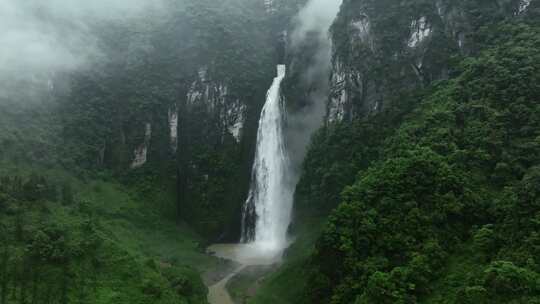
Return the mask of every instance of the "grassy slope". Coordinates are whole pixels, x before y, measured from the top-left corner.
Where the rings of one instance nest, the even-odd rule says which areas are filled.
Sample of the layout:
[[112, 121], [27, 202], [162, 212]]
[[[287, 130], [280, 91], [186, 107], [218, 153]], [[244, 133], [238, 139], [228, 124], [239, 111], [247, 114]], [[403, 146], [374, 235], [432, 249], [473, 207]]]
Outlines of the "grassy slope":
[[93, 207], [102, 219], [101, 223], [109, 238], [123, 247], [131, 254], [140, 258], [151, 257], [162, 261], [173, 262], [193, 267], [201, 271], [212, 265], [214, 261], [202, 252], [203, 240], [184, 224], [177, 224], [169, 220], [165, 220], [152, 210], [151, 203], [140, 201], [132, 191], [118, 184], [101, 181], [94, 181], [84, 187], [79, 195], [79, 199], [93, 201]]

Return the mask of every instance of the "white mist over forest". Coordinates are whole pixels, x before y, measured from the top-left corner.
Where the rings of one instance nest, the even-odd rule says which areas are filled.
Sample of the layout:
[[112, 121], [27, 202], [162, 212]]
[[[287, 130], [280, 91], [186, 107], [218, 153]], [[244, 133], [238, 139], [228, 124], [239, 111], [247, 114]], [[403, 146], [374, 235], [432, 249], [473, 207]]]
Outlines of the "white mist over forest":
[[49, 76], [57, 72], [71, 71], [82, 68], [87, 66], [102, 56], [95, 26], [100, 26], [125, 22], [152, 14], [161, 14], [166, 10], [164, 1], [124, 0], [94, 0], [90, 1], [56, 0], [41, 1], [37, 0], [22, 1], [18, 0], [0, 0], [0, 27], [2, 31], [0, 38], [0, 79], [7, 79], [11, 81], [21, 80], [28, 82], [34, 82], [45, 74]]

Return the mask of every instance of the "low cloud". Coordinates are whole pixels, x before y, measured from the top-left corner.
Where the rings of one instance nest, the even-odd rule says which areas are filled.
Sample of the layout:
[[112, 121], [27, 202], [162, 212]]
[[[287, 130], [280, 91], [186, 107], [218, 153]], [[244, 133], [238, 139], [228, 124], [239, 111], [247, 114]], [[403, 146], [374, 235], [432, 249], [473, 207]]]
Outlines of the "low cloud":
[[329, 77], [331, 69], [332, 43], [329, 34], [329, 30], [339, 11], [342, 0], [310, 0], [296, 18], [296, 25], [291, 37], [291, 46], [294, 52], [299, 52], [303, 55], [305, 51], [301, 47], [307, 40], [311, 40], [310, 46], [317, 48], [310, 59], [309, 67], [303, 67], [301, 78], [301, 87], [309, 91], [308, 101], [309, 105], [294, 113], [289, 116], [288, 139], [288, 144], [293, 163], [298, 170], [304, 158], [313, 133], [322, 126], [326, 112], [329, 89]]
[[151, 12], [157, 12], [164, 11], [165, 5], [163, 1], [138, 0], [27, 0], [0, 0], [0, 27], [3, 31], [0, 35], [0, 79], [10, 81], [30, 81], [43, 74], [52, 75], [57, 72], [70, 71], [83, 67], [97, 58], [101, 55], [98, 42], [93, 30], [94, 25], [124, 22], [144, 16]]
[[293, 47], [304, 39], [305, 39], [308, 33], [313, 32], [318, 32], [322, 39], [327, 39], [328, 31], [339, 11], [342, 0], [311, 0], [306, 5], [299, 13], [296, 19], [296, 26], [292, 36]]

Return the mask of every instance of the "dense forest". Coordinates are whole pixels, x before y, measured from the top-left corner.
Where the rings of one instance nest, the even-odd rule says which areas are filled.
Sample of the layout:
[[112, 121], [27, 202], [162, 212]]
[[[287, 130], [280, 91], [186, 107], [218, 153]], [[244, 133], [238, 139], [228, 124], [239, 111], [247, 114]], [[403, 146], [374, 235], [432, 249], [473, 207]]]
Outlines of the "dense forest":
[[[429, 73], [438, 73], [444, 67], [445, 76], [415, 85], [415, 75], [395, 74], [404, 63], [388, 60], [383, 50], [375, 53], [364, 44], [355, 49], [348, 37], [343, 35], [347, 24], [342, 22], [356, 11], [342, 8], [342, 14], [333, 25], [336, 50], [344, 52], [333, 57], [358, 60], [367, 82], [381, 81], [381, 86], [388, 86], [379, 98], [387, 105], [384, 109], [375, 113], [365, 110], [371, 93], [355, 93], [354, 81], [349, 88], [350, 104], [345, 121], [327, 123], [315, 136], [303, 165], [303, 173], [296, 190], [296, 219], [292, 227], [300, 236], [289, 250], [289, 259], [276, 274], [271, 275], [256, 298], [256, 303], [286, 302], [291, 303], [535, 303], [540, 300], [540, 275], [538, 263], [539, 165], [538, 73], [540, 59], [537, 11], [530, 10], [527, 16], [505, 17], [497, 13], [478, 12], [477, 23], [467, 36], [475, 44], [469, 49], [452, 53], [451, 36], [428, 42], [436, 45], [421, 51], [437, 53], [422, 58], [436, 61], [427, 66]], [[385, 10], [392, 19], [380, 20], [381, 39], [394, 39], [389, 34], [400, 35], [383, 24], [403, 17], [396, 11]], [[368, 2], [352, 1], [344, 5], [369, 7]], [[405, 51], [403, 60], [408, 61], [418, 55]], [[287, 286], [294, 281], [300, 288], [292, 290]], [[411, 10], [418, 4], [411, 1]], [[357, 69], [353, 64], [346, 69]]]
[[[485, 47], [477, 57], [464, 59], [456, 68], [456, 78], [435, 84], [424, 92], [420, 102], [409, 109], [389, 110], [409, 112], [400, 118], [398, 113], [388, 113], [393, 119], [385, 125], [398, 121], [398, 127], [385, 130], [378, 128], [384, 115], [348, 126], [331, 126], [321, 132], [315, 143], [307, 164], [309, 172], [329, 172], [332, 168], [318, 165], [329, 159], [344, 159], [346, 164], [359, 164], [351, 178], [343, 170], [333, 171], [339, 176], [333, 180], [354, 180], [339, 193], [339, 204], [331, 214], [322, 234], [316, 244], [309, 281], [310, 303], [385, 303], [435, 302], [450, 301], [457, 303], [532, 303], [539, 297], [538, 238], [538, 205], [539, 165], [538, 152], [539, 108], [536, 101], [539, 95], [538, 76], [539, 48], [538, 29], [528, 25], [503, 23], [496, 26], [493, 35], [486, 36]], [[311, 194], [337, 192], [324, 180], [308, 189]], [[344, 145], [343, 140], [350, 140], [350, 136], [359, 137], [359, 141]]]
[[[208, 303], [208, 289], [232, 273], [226, 286], [235, 303], [330, 303], [334, 304], [435, 303], [540, 303], [540, 6], [537, 0], [438, 0], [345, 0], [341, 2], [292, 0], [163, 0], [159, 8], [113, 0], [111, 8], [98, 1], [99, 10], [82, 4], [70, 6], [62, 0], [42, 6], [7, 0], [0, 18], [7, 32], [0, 38], [0, 116], [0, 304], [75, 303]], [[289, 181], [294, 192], [292, 221], [288, 229], [292, 242], [275, 266], [253, 265], [233, 274], [235, 263], [207, 254], [206, 249], [212, 243], [239, 243], [244, 223], [254, 223], [259, 216], [245, 220], [245, 209], [252, 193], [260, 117], [265, 116], [265, 98], [278, 64], [288, 65], [279, 96], [283, 106], [284, 141], [290, 157]], [[20, 66], [12, 63], [10, 43], [46, 43], [29, 37], [33, 28], [18, 25], [18, 18], [39, 25], [68, 40], [77, 30], [84, 38], [85, 64], [74, 67], [46, 65], [47, 56], [40, 65], [19, 56]], [[104, 18], [107, 9], [119, 9], [120, 15]], [[339, 8], [337, 16], [325, 16], [331, 7]], [[328, 28], [321, 27], [328, 18], [332, 21]], [[81, 43], [73, 38], [66, 45]]]

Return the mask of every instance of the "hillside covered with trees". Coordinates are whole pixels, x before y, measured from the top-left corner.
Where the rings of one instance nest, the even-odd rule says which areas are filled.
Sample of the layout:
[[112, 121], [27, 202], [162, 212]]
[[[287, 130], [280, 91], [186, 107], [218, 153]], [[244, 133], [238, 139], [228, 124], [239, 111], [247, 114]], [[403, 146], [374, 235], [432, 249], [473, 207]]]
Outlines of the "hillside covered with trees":
[[[278, 274], [271, 276], [257, 303], [268, 303], [277, 299], [294, 303], [535, 303], [540, 300], [540, 270], [538, 265], [539, 167], [539, 105], [539, 29], [536, 22], [511, 21], [494, 24], [479, 30], [478, 54], [456, 58], [451, 79], [435, 82], [424, 89], [392, 97], [393, 106], [379, 114], [345, 123], [327, 124], [315, 137], [304, 164], [303, 174], [296, 191], [297, 229], [301, 235], [305, 228], [302, 223], [325, 222], [317, 239], [304, 232], [305, 240], [290, 248], [291, 260]], [[286, 283], [295, 279], [304, 280], [302, 291], [286, 293]], [[282, 299], [274, 293], [286, 294]]]

